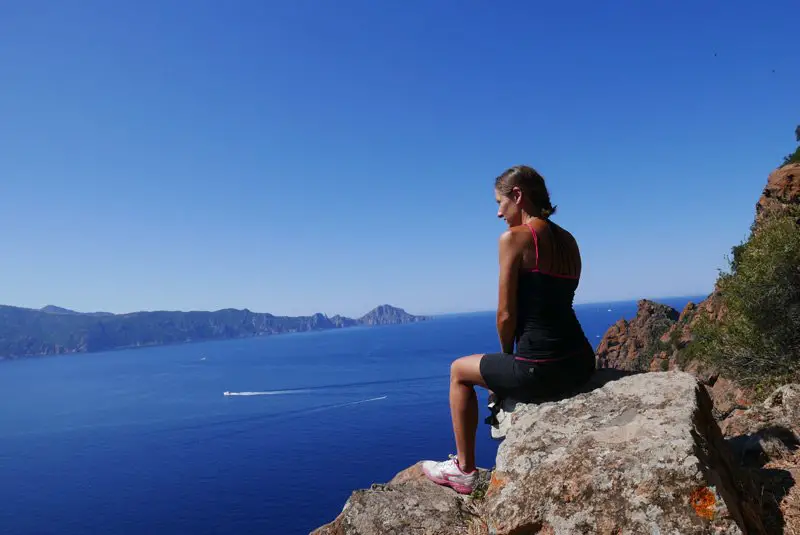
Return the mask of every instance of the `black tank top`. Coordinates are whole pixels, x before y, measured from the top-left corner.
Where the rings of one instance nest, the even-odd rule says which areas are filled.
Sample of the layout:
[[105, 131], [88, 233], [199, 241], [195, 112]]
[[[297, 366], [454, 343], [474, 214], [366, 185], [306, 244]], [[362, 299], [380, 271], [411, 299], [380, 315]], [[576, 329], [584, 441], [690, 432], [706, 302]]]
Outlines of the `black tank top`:
[[[579, 277], [546, 272], [539, 270], [539, 254], [537, 234], [531, 225], [527, 225], [533, 235], [536, 259], [535, 269], [523, 269], [519, 274], [517, 301], [517, 324], [516, 329], [517, 355], [533, 361], [545, 362], [558, 360], [593, 352], [573, 309], [573, 300], [579, 281]], [[554, 254], [560, 254], [560, 245], [554, 237], [553, 241]]]

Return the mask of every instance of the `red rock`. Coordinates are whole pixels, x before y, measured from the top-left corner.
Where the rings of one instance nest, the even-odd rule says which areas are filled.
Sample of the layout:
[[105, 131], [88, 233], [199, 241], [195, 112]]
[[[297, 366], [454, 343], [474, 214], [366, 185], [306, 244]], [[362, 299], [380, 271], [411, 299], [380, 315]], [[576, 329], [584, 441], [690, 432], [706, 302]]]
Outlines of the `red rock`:
[[630, 322], [621, 319], [609, 328], [601, 340], [596, 352], [598, 362], [600, 367], [627, 370], [634, 370], [641, 369], [642, 364], [638, 362], [640, 351], [648, 351], [662, 331], [667, 330], [677, 319], [679, 315], [675, 309], [649, 300], [639, 300], [637, 314]]
[[800, 206], [800, 164], [794, 163], [777, 169], [770, 174], [762, 195], [756, 205], [756, 228], [765, 218], [786, 212], [789, 208]]

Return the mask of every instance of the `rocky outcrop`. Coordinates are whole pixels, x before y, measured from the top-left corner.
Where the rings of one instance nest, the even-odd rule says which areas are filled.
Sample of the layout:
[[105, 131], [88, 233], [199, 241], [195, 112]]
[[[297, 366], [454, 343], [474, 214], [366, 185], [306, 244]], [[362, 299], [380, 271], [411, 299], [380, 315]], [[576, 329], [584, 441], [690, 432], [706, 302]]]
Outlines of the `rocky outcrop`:
[[659, 339], [678, 321], [679, 313], [671, 307], [648, 300], [639, 300], [637, 308], [637, 314], [630, 322], [622, 318], [609, 328], [601, 340], [596, 352], [597, 363], [599, 368], [612, 368], [624, 370], [645, 371], [651, 369], [651, 363], [659, 347]]
[[336, 520], [313, 533], [330, 535], [405, 534], [510, 534], [651, 533], [711, 534], [765, 533], [752, 487], [740, 477], [711, 412], [711, 401], [694, 376], [681, 372], [634, 374], [564, 400], [518, 406], [511, 416], [511, 427], [499, 449], [496, 464], [484, 496], [464, 497], [424, 479], [417, 466], [403, 472], [390, 483], [354, 493]]
[[756, 229], [764, 218], [788, 212], [793, 209], [800, 207], [800, 164], [795, 163], [787, 165], [775, 170], [769, 175], [766, 186], [756, 206]]
[[[675, 321], [670, 321], [667, 329], [660, 333], [658, 343], [649, 343], [652, 333], [660, 331], [666, 320], [672, 320], [674, 315], [669, 307], [648, 301], [641, 301], [636, 317], [630, 321], [621, 320], [608, 329], [597, 350], [598, 365], [602, 367], [656, 371], [681, 368], [696, 374], [711, 387], [717, 376], [716, 371], [701, 363], [695, 362], [680, 362], [679, 351], [692, 342], [693, 334], [699, 323], [706, 321], [712, 323], [723, 321], [727, 312], [720, 289], [716, 286], [713, 292], [703, 301], [696, 305], [690, 302]], [[756, 205], [756, 212], [752, 229], [755, 233], [767, 218], [787, 213], [800, 214], [800, 164], [793, 163], [774, 170], [769, 176], [765, 187]]]
[[407, 323], [412, 323], [425, 320], [425, 316], [415, 316], [407, 313], [405, 310], [387, 305], [380, 305], [357, 320], [359, 324], [368, 325], [402, 324]]
[[608, 329], [601, 341], [596, 352], [598, 367], [651, 372], [681, 370], [692, 374], [706, 387], [714, 405], [713, 412], [716, 419], [723, 420], [735, 410], [750, 407], [754, 394], [726, 378], [720, 377], [718, 371], [708, 364], [700, 361], [681, 361], [681, 353], [693, 339], [693, 330], [700, 321], [719, 321], [726, 311], [719, 292], [716, 288], [710, 296], [698, 304], [688, 303], [680, 314], [670, 307], [647, 300], [640, 301], [636, 316], [631, 321], [621, 320]]

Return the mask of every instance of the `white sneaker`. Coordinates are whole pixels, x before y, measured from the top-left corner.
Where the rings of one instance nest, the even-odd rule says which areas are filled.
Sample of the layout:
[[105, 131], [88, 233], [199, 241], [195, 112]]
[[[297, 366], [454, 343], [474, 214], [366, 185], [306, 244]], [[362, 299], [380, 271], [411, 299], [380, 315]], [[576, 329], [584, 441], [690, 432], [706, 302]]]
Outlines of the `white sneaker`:
[[476, 469], [469, 473], [464, 473], [459, 466], [456, 456], [450, 454], [449, 460], [441, 462], [429, 461], [424, 461], [422, 464], [423, 471], [428, 478], [438, 484], [452, 487], [457, 492], [461, 494], [470, 494], [475, 488], [478, 473]]

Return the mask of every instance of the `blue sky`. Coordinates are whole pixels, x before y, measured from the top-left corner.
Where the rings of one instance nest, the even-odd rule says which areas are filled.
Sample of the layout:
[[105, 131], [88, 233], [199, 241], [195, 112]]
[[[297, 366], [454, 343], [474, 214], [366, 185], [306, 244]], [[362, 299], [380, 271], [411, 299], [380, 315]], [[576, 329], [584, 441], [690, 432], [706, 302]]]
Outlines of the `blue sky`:
[[793, 130], [800, 121], [796, 43], [797, 2], [516, 2], [232, 1], [184, 1], [10, 1], [0, 9], [0, 303], [36, 307], [51, 303], [80, 310], [215, 309], [233, 307], [284, 314], [361, 314], [379, 303], [392, 303], [418, 314], [492, 309], [496, 305], [497, 239], [505, 226], [494, 216], [493, 179], [509, 166], [524, 162], [542, 171], [559, 211], [553, 219], [573, 232], [583, 250], [584, 274], [576, 302], [708, 293], [731, 247], [745, 237], [767, 175], [794, 146]]

